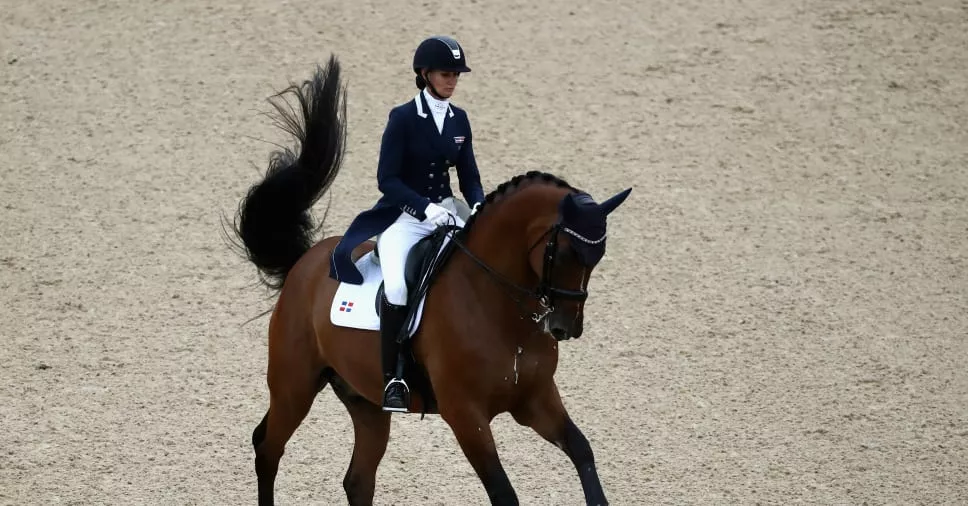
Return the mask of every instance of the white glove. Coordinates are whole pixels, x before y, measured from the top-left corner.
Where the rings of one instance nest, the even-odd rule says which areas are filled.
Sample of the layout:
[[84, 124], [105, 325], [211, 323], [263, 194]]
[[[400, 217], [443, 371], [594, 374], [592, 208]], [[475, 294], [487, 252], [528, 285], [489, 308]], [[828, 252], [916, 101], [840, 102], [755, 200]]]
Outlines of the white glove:
[[455, 221], [451, 213], [443, 207], [430, 202], [425, 210], [426, 217], [425, 222], [438, 226], [449, 224]]

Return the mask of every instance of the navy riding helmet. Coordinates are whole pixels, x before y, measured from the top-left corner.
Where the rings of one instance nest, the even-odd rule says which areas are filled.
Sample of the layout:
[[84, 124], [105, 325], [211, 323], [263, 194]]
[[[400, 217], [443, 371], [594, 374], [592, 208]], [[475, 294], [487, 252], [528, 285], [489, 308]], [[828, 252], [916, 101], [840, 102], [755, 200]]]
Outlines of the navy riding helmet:
[[414, 72], [420, 75], [422, 69], [466, 73], [472, 70], [466, 66], [466, 57], [463, 49], [455, 39], [445, 36], [432, 36], [422, 41], [415, 51], [413, 62]]

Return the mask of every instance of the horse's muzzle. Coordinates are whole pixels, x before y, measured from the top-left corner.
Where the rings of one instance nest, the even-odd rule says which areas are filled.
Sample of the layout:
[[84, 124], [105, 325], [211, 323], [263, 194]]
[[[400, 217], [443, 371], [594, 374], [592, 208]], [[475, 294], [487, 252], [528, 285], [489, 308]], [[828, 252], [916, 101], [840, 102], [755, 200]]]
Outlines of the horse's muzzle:
[[551, 334], [553, 338], [559, 341], [567, 340], [571, 338], [567, 330], [559, 327], [551, 327]]
[[564, 315], [552, 314], [546, 321], [546, 332], [550, 334], [556, 341], [563, 341], [575, 338], [579, 338], [583, 332], [583, 325], [580, 317], [564, 317]]

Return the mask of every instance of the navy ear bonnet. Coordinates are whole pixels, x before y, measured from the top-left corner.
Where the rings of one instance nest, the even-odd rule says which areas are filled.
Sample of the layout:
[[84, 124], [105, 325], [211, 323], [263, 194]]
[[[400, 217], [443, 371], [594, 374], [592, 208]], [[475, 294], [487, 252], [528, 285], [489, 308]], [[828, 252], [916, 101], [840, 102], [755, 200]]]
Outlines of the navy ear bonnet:
[[559, 222], [562, 231], [570, 236], [570, 243], [579, 260], [584, 266], [595, 266], [605, 254], [606, 224], [606, 211], [599, 206], [589, 194], [581, 192], [566, 195], [559, 204]]

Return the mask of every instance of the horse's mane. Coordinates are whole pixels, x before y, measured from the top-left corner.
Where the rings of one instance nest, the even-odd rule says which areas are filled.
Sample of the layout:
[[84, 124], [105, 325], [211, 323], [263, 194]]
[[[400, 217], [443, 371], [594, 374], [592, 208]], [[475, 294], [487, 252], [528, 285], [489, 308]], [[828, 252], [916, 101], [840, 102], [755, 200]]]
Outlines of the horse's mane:
[[549, 173], [538, 171], [529, 171], [529, 172], [515, 176], [511, 179], [497, 186], [498, 187], [487, 195], [475, 214], [468, 220], [464, 227], [464, 232], [468, 231], [479, 215], [484, 212], [486, 207], [492, 206], [522, 188], [535, 183], [549, 184], [558, 187], [566, 188], [571, 191], [580, 191], [561, 178]]

